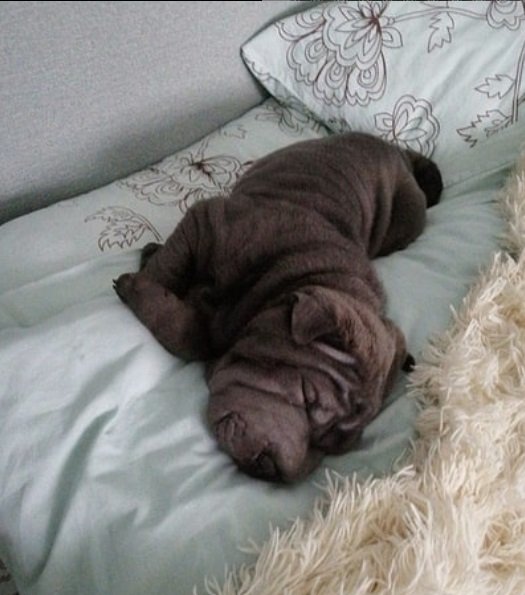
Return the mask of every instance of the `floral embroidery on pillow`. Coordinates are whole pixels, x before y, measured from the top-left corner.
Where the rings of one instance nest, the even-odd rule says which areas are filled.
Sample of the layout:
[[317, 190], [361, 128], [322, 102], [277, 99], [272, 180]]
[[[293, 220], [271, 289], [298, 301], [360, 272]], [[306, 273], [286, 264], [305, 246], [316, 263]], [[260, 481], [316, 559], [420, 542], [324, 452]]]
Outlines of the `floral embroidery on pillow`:
[[[275, 24], [277, 34], [286, 44], [286, 65], [297, 86], [296, 94], [302, 100], [308, 90], [319, 102], [322, 118], [336, 131], [346, 130], [355, 125], [344, 120], [350, 116], [330, 112], [330, 107], [341, 108], [347, 106], [365, 108], [385, 97], [389, 86], [389, 56], [404, 47], [409, 35], [402, 25], [411, 21], [422, 21], [429, 34], [421, 46], [422, 55], [429, 55], [461, 40], [457, 25], [460, 20], [479, 21], [481, 27], [497, 30], [519, 31], [525, 21], [525, 2], [500, 0], [480, 3], [457, 3], [440, 0], [397, 3], [375, 0], [365, 0], [357, 2], [339, 2], [306, 11]], [[521, 94], [525, 65], [525, 39], [521, 50], [516, 56], [512, 72], [489, 73], [468, 91], [487, 95], [487, 109], [472, 114], [470, 123], [452, 129], [471, 147], [518, 121], [520, 105], [525, 102], [525, 94]], [[374, 115], [377, 133], [385, 138], [428, 155], [434, 151], [441, 127], [435, 115], [430, 97], [417, 99], [413, 93], [406, 93], [396, 99], [391, 114], [383, 111]], [[272, 82], [271, 74], [260, 72], [260, 80]], [[260, 66], [249, 64], [258, 77]]]
[[284, 132], [294, 136], [303, 134], [306, 128], [319, 132], [322, 126], [304, 107], [298, 100], [291, 96], [286, 101], [286, 106], [275, 101], [269, 100], [261, 106], [261, 112], [254, 117], [259, 121], [271, 121], [276, 122], [279, 128]]
[[140, 240], [145, 233], [150, 232], [157, 242], [163, 242], [162, 237], [153, 224], [144, 216], [126, 207], [118, 206], [109, 206], [101, 209], [92, 215], [86, 218], [85, 222], [99, 220], [104, 222], [105, 226], [99, 236], [98, 241], [98, 246], [101, 251], [117, 246], [122, 249], [129, 247]]
[[388, 82], [383, 48], [398, 48], [403, 46], [401, 34], [392, 24], [392, 20], [384, 15], [388, 2], [362, 2], [356, 7], [343, 4], [299, 14], [293, 20], [276, 23], [280, 36], [290, 42], [287, 54], [287, 62], [297, 81], [311, 86], [315, 96], [329, 105], [341, 106], [345, 104], [365, 106], [383, 96]]
[[[525, 64], [525, 40], [520, 53], [517, 59], [516, 68], [513, 75], [497, 73], [493, 76], [485, 78], [483, 83], [475, 87], [475, 91], [486, 95], [489, 101], [493, 100], [499, 106], [476, 115], [475, 119], [471, 121], [470, 125], [458, 129], [457, 133], [473, 148], [479, 141], [491, 136], [517, 122], [519, 118], [519, 108], [525, 101], [525, 94], [519, 94], [523, 80]], [[515, 18], [519, 26], [523, 20]]]
[[375, 122], [379, 135], [387, 141], [396, 143], [403, 148], [418, 151], [429, 158], [434, 151], [436, 141], [440, 131], [440, 126], [439, 122], [432, 112], [432, 105], [424, 99], [417, 99], [410, 95], [403, 95], [396, 103], [392, 113], [380, 113], [375, 115]]
[[[225, 154], [207, 156], [205, 153], [210, 139], [208, 138], [199, 144], [197, 148], [176, 154], [165, 159], [158, 164], [132, 175], [117, 183], [122, 187], [130, 188], [137, 198], [159, 206], [177, 206], [183, 213], [194, 203], [225, 192], [235, 183], [242, 173], [251, 162], [242, 164], [235, 156]], [[237, 135], [243, 131], [235, 131]]]
[[505, 27], [511, 30], [519, 29], [521, 22], [525, 20], [525, 4], [523, 1], [507, 0], [491, 0], [487, 9], [487, 21], [492, 28], [500, 28]]

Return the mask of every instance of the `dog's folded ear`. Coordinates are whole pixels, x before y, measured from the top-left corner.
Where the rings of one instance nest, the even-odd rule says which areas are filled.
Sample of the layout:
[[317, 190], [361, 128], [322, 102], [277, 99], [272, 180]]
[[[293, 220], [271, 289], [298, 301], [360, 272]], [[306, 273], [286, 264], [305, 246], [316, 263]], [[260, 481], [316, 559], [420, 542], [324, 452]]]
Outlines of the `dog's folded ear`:
[[328, 300], [321, 289], [313, 288], [306, 291], [295, 292], [292, 296], [291, 324], [291, 334], [293, 339], [297, 345], [306, 345], [320, 337], [337, 333], [338, 329], [338, 323], [336, 310], [333, 304]]

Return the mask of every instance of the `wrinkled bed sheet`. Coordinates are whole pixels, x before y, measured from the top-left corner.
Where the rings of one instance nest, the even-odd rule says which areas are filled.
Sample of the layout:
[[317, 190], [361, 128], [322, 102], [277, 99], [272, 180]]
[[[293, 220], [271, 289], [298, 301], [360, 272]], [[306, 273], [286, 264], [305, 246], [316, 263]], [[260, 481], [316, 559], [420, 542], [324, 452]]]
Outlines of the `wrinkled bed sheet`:
[[[195, 584], [202, 593], [205, 575], [223, 577], [224, 567], [251, 559], [237, 548], [267, 537], [269, 525], [285, 525], [297, 515], [307, 514], [329, 467], [341, 473], [381, 473], [386, 471], [412, 439], [415, 405], [406, 394], [406, 377], [402, 377], [379, 417], [370, 425], [356, 451], [344, 456], [327, 458], [323, 467], [301, 485], [283, 487], [251, 479], [239, 473], [228, 457], [218, 451], [203, 419], [208, 395], [201, 364], [179, 360], [165, 352], [113, 293], [110, 280], [138, 265], [139, 248], [149, 241], [165, 239], [190, 203], [227, 190], [249, 162], [285, 144], [327, 134], [326, 130], [299, 112], [286, 110], [269, 100], [207, 138], [150, 169], [96, 191], [15, 220], [0, 228], [0, 418], [0, 556], [13, 574], [22, 595], [190, 593]], [[405, 251], [376, 262], [389, 296], [389, 314], [407, 334], [409, 349], [417, 357], [431, 334], [444, 329], [450, 319], [450, 304], [457, 305], [495, 248], [502, 224], [492, 202], [504, 172], [446, 189], [442, 202], [430, 211], [425, 234]]]

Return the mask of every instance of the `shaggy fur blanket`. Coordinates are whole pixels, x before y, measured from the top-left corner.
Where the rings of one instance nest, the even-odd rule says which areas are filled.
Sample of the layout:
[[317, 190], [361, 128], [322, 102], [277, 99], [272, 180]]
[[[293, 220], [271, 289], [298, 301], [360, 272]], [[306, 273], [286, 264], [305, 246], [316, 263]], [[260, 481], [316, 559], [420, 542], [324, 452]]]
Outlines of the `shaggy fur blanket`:
[[255, 564], [230, 573], [224, 585], [209, 584], [209, 593], [225, 595], [303, 595], [347, 593], [356, 594], [410, 595], [525, 594], [525, 153], [501, 193], [500, 202], [509, 226], [504, 249], [495, 255], [492, 264], [466, 297], [449, 330], [431, 344], [413, 375], [412, 390], [423, 406], [418, 420], [419, 436], [402, 468], [389, 476], [360, 482], [354, 477], [330, 479], [327, 491], [308, 520], [298, 520], [286, 531], [274, 529], [270, 539], [261, 547]]

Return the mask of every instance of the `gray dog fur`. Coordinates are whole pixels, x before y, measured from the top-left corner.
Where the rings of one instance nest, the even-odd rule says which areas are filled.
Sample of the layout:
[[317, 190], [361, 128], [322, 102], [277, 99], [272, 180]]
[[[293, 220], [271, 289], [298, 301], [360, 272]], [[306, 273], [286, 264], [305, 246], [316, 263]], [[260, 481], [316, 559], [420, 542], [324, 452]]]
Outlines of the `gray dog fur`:
[[187, 359], [202, 359], [208, 362], [207, 378], [210, 391], [208, 420], [219, 444], [247, 474], [271, 480], [293, 481], [305, 477], [326, 454], [346, 453], [378, 412], [408, 354], [402, 333], [384, 314], [385, 296], [370, 259], [404, 248], [421, 234], [425, 224], [426, 208], [438, 202], [443, 183], [435, 163], [416, 153], [404, 151], [366, 134], [352, 133], [298, 143], [280, 150], [257, 161], [234, 186], [229, 197], [219, 197], [193, 205], [163, 246], [149, 245], [144, 249], [140, 272], [121, 275], [114, 285], [118, 294], [168, 351]]

